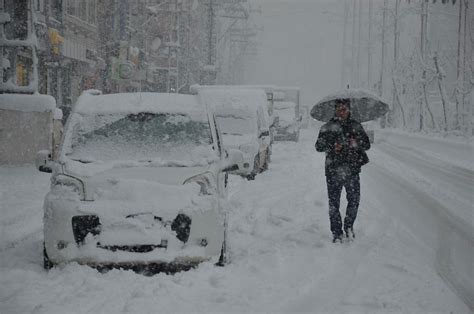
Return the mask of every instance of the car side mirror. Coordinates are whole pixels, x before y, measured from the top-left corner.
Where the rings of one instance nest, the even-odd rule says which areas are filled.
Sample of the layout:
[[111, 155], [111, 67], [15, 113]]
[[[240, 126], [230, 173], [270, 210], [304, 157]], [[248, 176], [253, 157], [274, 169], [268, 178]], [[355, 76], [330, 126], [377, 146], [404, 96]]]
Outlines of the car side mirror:
[[52, 163], [51, 152], [48, 150], [42, 150], [37, 152], [35, 161], [35, 165], [37, 169], [41, 172], [51, 173], [52, 171]]
[[242, 151], [235, 149], [229, 149], [227, 152], [222, 169], [223, 172], [231, 172], [239, 169], [239, 164], [242, 164], [244, 160]]
[[230, 172], [235, 171], [239, 169], [239, 166], [236, 164], [232, 165], [231, 165], [222, 169], [222, 172]]
[[260, 133], [259, 139], [260, 138], [261, 138], [265, 136], [269, 136], [269, 131], [267, 130], [263, 131]]

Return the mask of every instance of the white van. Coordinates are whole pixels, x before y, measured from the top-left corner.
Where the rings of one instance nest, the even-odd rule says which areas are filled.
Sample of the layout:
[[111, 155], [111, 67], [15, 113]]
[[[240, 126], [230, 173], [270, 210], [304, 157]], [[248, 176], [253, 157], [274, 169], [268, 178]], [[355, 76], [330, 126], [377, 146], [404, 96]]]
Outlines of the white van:
[[254, 179], [256, 174], [267, 169], [269, 161], [271, 149], [271, 144], [267, 112], [266, 107], [267, 98], [263, 90], [231, 87], [227, 89], [223, 88], [204, 88], [199, 90], [199, 94], [200, 100], [208, 106], [208, 110], [214, 112], [219, 127], [222, 133], [224, 146], [227, 149], [237, 149], [241, 151], [243, 155], [243, 164], [237, 169], [230, 173], [241, 175], [250, 179]]
[[38, 170], [52, 173], [51, 188], [44, 201], [44, 267], [48, 269], [56, 265], [73, 261], [100, 269], [119, 268], [153, 273], [161, 271], [169, 272], [191, 268], [204, 261], [211, 261], [224, 265], [226, 258], [226, 225], [227, 172], [236, 169], [242, 162], [242, 154], [238, 151], [224, 151], [214, 115], [208, 113], [194, 95], [148, 93], [127, 93], [104, 95], [85, 92], [77, 101], [67, 122], [57, 161], [50, 161], [47, 154], [39, 154]]
[[[275, 91], [277, 87], [273, 85], [203, 85], [195, 84], [190, 86], [190, 92], [194, 94], [198, 94], [199, 89], [227, 89], [231, 88], [240, 89], [257, 89], [262, 90], [265, 92], [267, 99], [267, 111], [266, 115], [266, 119], [268, 123], [270, 134], [270, 144], [273, 143], [276, 126], [278, 122], [278, 116], [274, 110], [274, 97]], [[270, 155], [271, 153], [271, 146], [270, 148]]]

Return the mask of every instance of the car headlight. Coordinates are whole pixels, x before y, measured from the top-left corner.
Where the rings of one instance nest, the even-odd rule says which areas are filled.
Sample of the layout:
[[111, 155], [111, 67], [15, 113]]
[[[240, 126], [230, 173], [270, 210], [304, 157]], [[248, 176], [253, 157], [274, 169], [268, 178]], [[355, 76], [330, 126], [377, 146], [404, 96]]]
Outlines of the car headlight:
[[215, 184], [212, 182], [214, 181], [209, 178], [213, 176], [210, 172], [206, 172], [206, 173], [196, 175], [189, 178], [184, 181], [183, 184], [193, 183], [191, 182], [197, 183], [200, 187], [200, 194], [203, 195], [210, 195], [215, 194], [216, 190]]
[[76, 178], [69, 176], [63, 175], [59, 175], [52, 178], [52, 189], [61, 190], [56, 192], [60, 192], [62, 196], [68, 197], [68, 192], [71, 197], [78, 195], [80, 200], [85, 200], [85, 193], [84, 186], [83, 182]]
[[240, 150], [245, 153], [250, 154], [254, 154], [259, 149], [253, 144], [244, 144], [239, 146], [239, 150]]

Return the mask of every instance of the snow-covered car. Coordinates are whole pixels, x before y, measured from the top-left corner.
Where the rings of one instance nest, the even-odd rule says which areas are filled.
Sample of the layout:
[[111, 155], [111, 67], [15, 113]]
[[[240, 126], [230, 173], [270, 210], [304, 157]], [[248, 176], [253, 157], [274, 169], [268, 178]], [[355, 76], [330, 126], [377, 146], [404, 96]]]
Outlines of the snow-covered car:
[[[194, 94], [198, 94], [199, 90], [208, 89], [228, 89], [232, 88], [240, 90], [245, 89], [254, 89], [263, 90], [265, 93], [267, 98], [265, 118], [268, 122], [269, 129], [270, 133], [270, 145], [273, 143], [276, 126], [279, 117], [275, 114], [274, 107], [274, 94], [277, 87], [273, 85], [204, 85], [194, 84], [190, 86], [190, 92]], [[271, 148], [270, 153], [271, 155]]]
[[226, 205], [226, 187], [227, 171], [235, 169], [237, 163], [241, 163], [242, 155], [239, 151], [224, 151], [214, 116], [206, 111], [195, 96], [190, 95], [147, 93], [129, 93], [101, 95], [84, 92], [73, 109], [66, 125], [58, 159], [52, 162], [52, 169], [45, 169], [49, 161], [44, 157], [42, 171], [52, 170], [51, 188], [44, 201], [44, 268], [73, 261], [101, 269], [117, 267], [142, 271], [168, 271], [188, 269], [204, 261], [225, 263]]
[[274, 103], [274, 107], [276, 112], [279, 117], [278, 122], [276, 128], [275, 141], [293, 141], [297, 142], [299, 139], [300, 128], [300, 124], [302, 120], [302, 116], [298, 115], [296, 104], [290, 101], [278, 101]]
[[264, 91], [260, 89], [231, 88], [227, 89], [223, 88], [214, 89], [210, 88], [199, 90], [199, 95], [202, 102], [206, 104], [215, 115], [220, 129], [222, 133], [224, 145], [226, 149], [233, 149], [240, 150], [243, 155], [243, 161], [236, 170], [230, 173], [243, 176], [249, 179], [254, 179], [256, 174], [267, 169], [271, 152], [271, 145], [267, 111], [266, 106], [267, 99]]

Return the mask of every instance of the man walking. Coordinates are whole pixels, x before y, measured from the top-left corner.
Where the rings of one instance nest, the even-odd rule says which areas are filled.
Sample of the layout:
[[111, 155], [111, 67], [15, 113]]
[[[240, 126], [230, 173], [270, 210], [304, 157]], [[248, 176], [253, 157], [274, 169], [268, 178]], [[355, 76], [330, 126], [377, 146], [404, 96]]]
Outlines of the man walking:
[[[360, 199], [360, 181], [359, 174], [361, 170], [361, 166], [365, 164], [369, 161], [365, 151], [370, 149], [370, 142], [366, 133], [361, 124], [350, 117], [350, 101], [347, 99], [340, 99], [336, 101], [335, 110], [335, 117], [321, 127], [317, 141], [315, 145], [317, 152], [326, 152], [325, 171], [328, 193], [330, 226], [333, 236], [333, 242], [342, 242], [343, 234], [343, 228], [347, 238], [354, 238], [353, 224], [356, 218]], [[339, 211], [341, 194], [343, 186], [346, 191], [346, 197], [348, 202], [344, 221], [344, 225], [342, 225], [341, 215]]]

